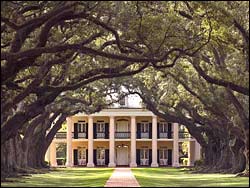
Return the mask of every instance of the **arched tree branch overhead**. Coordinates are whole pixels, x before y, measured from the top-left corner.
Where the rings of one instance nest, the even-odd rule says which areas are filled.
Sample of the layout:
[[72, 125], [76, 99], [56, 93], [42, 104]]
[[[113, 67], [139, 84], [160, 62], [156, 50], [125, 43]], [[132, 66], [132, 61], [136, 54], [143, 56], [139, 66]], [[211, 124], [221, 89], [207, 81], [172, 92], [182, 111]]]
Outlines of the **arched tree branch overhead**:
[[[249, 121], [247, 116], [248, 88], [247, 71], [242, 64], [247, 58], [248, 51], [243, 39], [249, 35], [247, 30], [248, 26], [243, 19], [247, 17], [247, 7], [245, 2], [233, 2], [229, 5], [225, 2], [207, 2], [206, 4], [199, 2], [86, 2], [78, 1], [54, 2], [50, 1], [36, 2], [22, 1], [18, 2], [4, 2], [5, 7], [1, 13], [2, 19], [1, 70], [2, 92], [1, 105], [1, 144], [5, 151], [10, 151], [7, 146], [13, 142], [25, 145], [21, 138], [20, 134], [24, 134], [42, 116], [44, 121], [40, 121], [35, 127], [38, 132], [27, 138], [31, 144], [22, 153], [40, 161], [33, 160], [25, 167], [43, 167], [43, 158], [47, 147], [67, 116], [80, 112], [93, 113], [106, 107], [113, 102], [105, 102], [104, 98], [114, 92], [121, 94], [119, 81], [126, 80], [121, 83], [132, 84], [131, 91], [140, 94], [149, 109], [167, 121], [177, 122], [187, 126], [190, 132], [202, 145], [205, 151], [205, 164], [212, 166], [214, 171], [225, 169], [229, 172], [241, 172], [243, 168], [248, 167], [243, 162], [248, 151], [246, 128], [240, 123]], [[7, 163], [15, 160], [6, 153], [1, 158], [2, 163], [15, 168], [22, 164]], [[200, 72], [195, 69], [186, 59], [192, 59], [199, 58], [197, 65]], [[35, 146], [43, 146], [43, 153], [37, 157], [31, 153], [38, 153]], [[51, 121], [58, 119], [56, 126], [52, 126]], [[227, 87], [234, 97], [226, 92]], [[175, 76], [164, 75], [168, 72]], [[226, 20], [222, 15], [229, 15]], [[46, 131], [51, 131], [47, 136]], [[241, 109], [245, 112], [240, 114]]]
[[220, 79], [217, 79], [210, 76], [205, 73], [199, 65], [198, 66], [197, 60], [194, 59], [192, 62], [192, 63], [194, 67], [201, 76], [208, 82], [212, 84], [214, 84], [230, 88], [231, 89], [238, 92], [249, 96], [249, 88], [248, 88], [235, 84], [232, 82]]

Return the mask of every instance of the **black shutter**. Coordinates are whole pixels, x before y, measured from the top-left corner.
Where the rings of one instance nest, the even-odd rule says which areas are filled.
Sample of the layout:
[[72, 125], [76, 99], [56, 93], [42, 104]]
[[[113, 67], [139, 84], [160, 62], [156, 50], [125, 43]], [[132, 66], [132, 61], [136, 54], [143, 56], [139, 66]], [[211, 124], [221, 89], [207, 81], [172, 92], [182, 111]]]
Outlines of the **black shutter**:
[[97, 127], [95, 126], [97, 126], [95, 122], [93, 125], [93, 137], [95, 140], [97, 136], [96, 129], [97, 131]]
[[78, 123], [74, 123], [74, 139], [78, 139]]
[[138, 167], [140, 164], [140, 149], [136, 149], [136, 161]]
[[172, 138], [172, 123], [168, 123], [168, 138]]
[[78, 151], [79, 150], [75, 149], [73, 151], [73, 159], [74, 165], [78, 165]]
[[109, 123], [105, 123], [105, 139], [108, 139], [109, 137]]
[[95, 148], [93, 151], [93, 161], [96, 166], [97, 164], [97, 153]]
[[86, 165], [88, 162], [88, 149], [86, 149]]
[[86, 139], [88, 139], [88, 123], [86, 123]]
[[172, 149], [168, 149], [168, 165], [172, 165]]
[[151, 165], [152, 161], [152, 149], [149, 149], [149, 167]]
[[108, 165], [109, 161], [109, 149], [106, 149], [105, 152], [105, 164]]
[[152, 123], [149, 123], [149, 138], [152, 139]]
[[140, 139], [141, 137], [141, 124], [139, 123], [137, 123], [137, 138]]
[[157, 138], [160, 138], [160, 125], [161, 124], [157, 123]]
[[160, 166], [160, 158], [159, 153], [160, 155], [160, 151], [161, 150], [157, 149], [157, 161]]

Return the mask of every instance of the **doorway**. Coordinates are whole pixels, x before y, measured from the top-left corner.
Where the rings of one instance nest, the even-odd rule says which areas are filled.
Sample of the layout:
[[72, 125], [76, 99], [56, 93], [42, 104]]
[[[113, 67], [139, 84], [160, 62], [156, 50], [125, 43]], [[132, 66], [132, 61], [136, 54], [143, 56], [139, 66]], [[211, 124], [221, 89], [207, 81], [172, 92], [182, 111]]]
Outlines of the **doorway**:
[[120, 166], [123, 165], [121, 166], [129, 165], [128, 154], [128, 147], [118, 147], [116, 151], [117, 151], [117, 158], [116, 156], [117, 161], [116, 164]]

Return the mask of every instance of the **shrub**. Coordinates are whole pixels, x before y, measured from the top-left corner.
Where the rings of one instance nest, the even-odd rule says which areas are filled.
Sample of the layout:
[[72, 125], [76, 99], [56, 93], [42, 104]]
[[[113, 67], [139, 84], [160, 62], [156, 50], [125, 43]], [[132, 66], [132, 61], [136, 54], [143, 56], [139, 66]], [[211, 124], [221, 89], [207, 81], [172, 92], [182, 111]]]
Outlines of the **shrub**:
[[188, 162], [188, 158], [183, 158], [183, 165], [186, 166], [187, 166]]
[[65, 165], [66, 159], [64, 158], [57, 158], [57, 165]]
[[50, 166], [50, 162], [48, 161], [44, 161], [46, 165], [46, 166]]
[[203, 160], [201, 158], [200, 160], [197, 160], [194, 162], [194, 166], [199, 166], [203, 165]]

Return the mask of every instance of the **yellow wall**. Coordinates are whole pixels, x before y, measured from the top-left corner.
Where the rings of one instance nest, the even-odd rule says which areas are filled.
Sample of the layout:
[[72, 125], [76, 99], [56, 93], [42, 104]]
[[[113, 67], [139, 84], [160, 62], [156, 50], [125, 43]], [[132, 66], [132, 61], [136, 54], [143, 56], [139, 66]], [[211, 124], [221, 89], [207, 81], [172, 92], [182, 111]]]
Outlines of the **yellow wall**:
[[88, 142], [86, 141], [79, 141], [75, 142], [76, 141], [72, 142], [72, 149], [77, 149], [77, 147], [85, 147], [87, 150], [88, 146]]
[[173, 149], [173, 142], [171, 141], [158, 141], [158, 145], [157, 143], [158, 147], [159, 150], [159, 148], [163, 148], [167, 147], [169, 149]]
[[152, 142], [150, 141], [137, 141], [136, 144], [136, 149], [140, 149], [146, 147], [150, 149], [152, 148]]
[[96, 123], [98, 121], [104, 121], [105, 123], [109, 123], [110, 119], [109, 121], [109, 117], [93, 117], [93, 122]]
[[[165, 148], [167, 147], [169, 149], [173, 149], [173, 142], [169, 141], [158, 141], [158, 142], [157, 146], [159, 150], [161, 148]], [[140, 148], [146, 147], [150, 149], [152, 149], [152, 142], [150, 141], [137, 141], [136, 146], [137, 149], [142, 149]]]
[[103, 147], [105, 149], [109, 149], [109, 142], [107, 141], [96, 141], [98, 142], [94, 142], [94, 149], [97, 149], [99, 147]]
[[138, 116], [140, 117], [136, 117], [136, 123], [140, 123], [141, 121], [145, 121], [152, 122], [152, 117], [144, 116]]
[[[88, 146], [88, 142], [86, 141], [79, 141], [75, 142], [76, 141], [72, 142], [72, 149], [77, 149], [77, 147], [85, 147], [87, 150]], [[98, 142], [94, 142], [94, 149], [98, 148], [99, 147], [104, 147], [104, 149], [109, 149], [109, 141], [96, 141]]]

